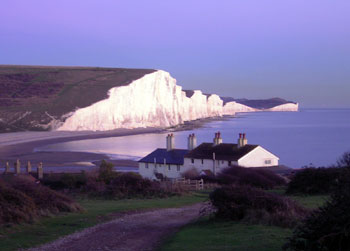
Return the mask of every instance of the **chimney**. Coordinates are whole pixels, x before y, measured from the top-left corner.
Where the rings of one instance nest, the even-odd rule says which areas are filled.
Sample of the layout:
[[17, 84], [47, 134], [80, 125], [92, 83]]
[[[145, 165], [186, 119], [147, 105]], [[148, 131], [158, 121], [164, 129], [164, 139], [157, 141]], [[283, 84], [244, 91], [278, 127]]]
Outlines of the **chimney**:
[[172, 134], [168, 134], [168, 136], [166, 138], [166, 143], [167, 151], [170, 151], [174, 149], [174, 135]]
[[188, 137], [188, 150], [192, 150], [197, 147], [196, 146], [197, 143], [195, 134], [193, 133], [194, 134], [190, 134]]
[[222, 143], [221, 133], [220, 132], [216, 132], [218, 133], [215, 133], [215, 137], [213, 141], [214, 145], [215, 146]]
[[221, 136], [221, 132], [218, 132], [218, 144], [221, 144], [223, 141]]
[[246, 134], [244, 133], [239, 133], [238, 146], [238, 148], [242, 147], [246, 145], [247, 145], [248, 141], [247, 142]]
[[193, 132], [192, 137], [192, 145], [193, 149], [197, 147], [197, 140], [195, 135]]
[[215, 138], [214, 136], [213, 142], [214, 146], [217, 145], [217, 138], [218, 136], [216, 132], [215, 134]]

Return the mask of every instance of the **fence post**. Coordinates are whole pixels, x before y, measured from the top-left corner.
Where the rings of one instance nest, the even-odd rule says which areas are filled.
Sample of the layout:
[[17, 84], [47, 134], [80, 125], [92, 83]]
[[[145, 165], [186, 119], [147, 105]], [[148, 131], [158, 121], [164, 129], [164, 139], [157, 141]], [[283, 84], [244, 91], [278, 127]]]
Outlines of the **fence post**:
[[43, 164], [44, 163], [40, 162], [37, 169], [37, 173], [38, 179], [42, 179], [43, 177]]
[[28, 174], [30, 173], [32, 169], [30, 161], [27, 162], [26, 170]]
[[10, 172], [10, 166], [8, 161], [7, 160], [5, 167], [5, 174], [11, 173]]
[[16, 162], [15, 163], [15, 167], [14, 165], [15, 169], [15, 174], [20, 174], [20, 168], [21, 168], [19, 159], [18, 158]]

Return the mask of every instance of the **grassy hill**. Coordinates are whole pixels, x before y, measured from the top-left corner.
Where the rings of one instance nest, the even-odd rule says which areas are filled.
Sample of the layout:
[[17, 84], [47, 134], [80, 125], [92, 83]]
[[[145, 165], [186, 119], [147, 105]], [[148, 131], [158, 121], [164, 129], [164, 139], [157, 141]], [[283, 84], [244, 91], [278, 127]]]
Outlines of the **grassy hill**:
[[107, 91], [113, 87], [126, 85], [135, 80], [140, 78], [146, 74], [154, 72], [156, 70], [146, 69], [101, 68], [95, 67], [74, 67], [20, 66], [8, 66], [4, 65], [0, 67], [0, 132], [4, 132], [28, 130], [41, 130], [45, 129], [45, 125], [49, 124], [52, 118], [58, 119], [63, 115], [80, 108], [88, 106], [107, 97]]

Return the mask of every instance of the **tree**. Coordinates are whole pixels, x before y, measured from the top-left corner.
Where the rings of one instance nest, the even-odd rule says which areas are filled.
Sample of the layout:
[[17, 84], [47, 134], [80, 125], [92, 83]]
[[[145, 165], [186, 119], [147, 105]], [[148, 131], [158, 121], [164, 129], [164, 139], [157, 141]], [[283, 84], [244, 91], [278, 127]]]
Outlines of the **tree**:
[[112, 179], [116, 176], [116, 172], [113, 171], [114, 164], [107, 162], [104, 160], [103, 159], [99, 167], [99, 180], [105, 182], [103, 183], [109, 184]]
[[350, 167], [350, 151], [348, 152], [343, 153], [343, 155], [338, 159], [337, 163], [339, 167]]

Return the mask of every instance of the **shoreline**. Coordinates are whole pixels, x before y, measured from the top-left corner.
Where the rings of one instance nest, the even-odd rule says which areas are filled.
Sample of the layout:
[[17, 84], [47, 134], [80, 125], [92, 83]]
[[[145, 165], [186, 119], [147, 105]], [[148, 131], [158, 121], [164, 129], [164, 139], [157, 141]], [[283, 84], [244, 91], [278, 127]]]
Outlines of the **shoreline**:
[[13, 164], [19, 158], [22, 168], [26, 166], [27, 161], [30, 161], [35, 171], [38, 163], [43, 162], [44, 168], [44, 172], [79, 172], [82, 170], [91, 170], [97, 167], [99, 162], [103, 159], [114, 164], [116, 169], [122, 172], [124, 168], [132, 170], [138, 168], [137, 161], [122, 159], [112, 159], [106, 154], [101, 153], [79, 152], [74, 152], [70, 151], [64, 152], [42, 151], [38, 152], [34, 152], [35, 148], [47, 145], [80, 140], [127, 136], [151, 133], [159, 133], [191, 130], [202, 127], [206, 124], [213, 121], [224, 121], [234, 116], [225, 116], [221, 117], [216, 117], [200, 119], [186, 122], [183, 124], [167, 128], [147, 128], [125, 129], [118, 129], [111, 131], [100, 132], [85, 131], [81, 132], [53, 131], [37, 132], [31, 131], [0, 134], [0, 172], [4, 171], [7, 160], [11, 167], [11, 171], [14, 171]]

